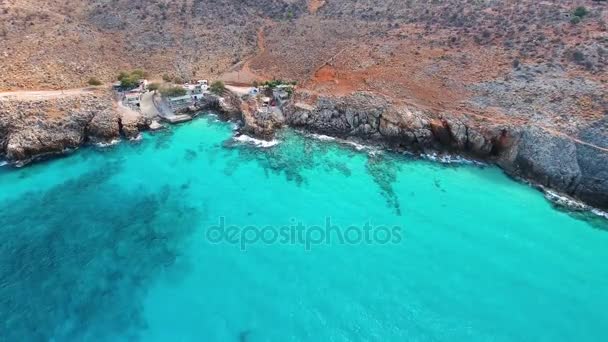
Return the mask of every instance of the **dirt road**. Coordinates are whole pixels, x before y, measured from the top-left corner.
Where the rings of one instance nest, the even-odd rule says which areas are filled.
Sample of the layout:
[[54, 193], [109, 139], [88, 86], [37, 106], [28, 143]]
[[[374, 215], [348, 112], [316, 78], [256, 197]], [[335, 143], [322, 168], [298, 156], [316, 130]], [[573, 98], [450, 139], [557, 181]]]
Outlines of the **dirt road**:
[[62, 90], [34, 91], [22, 91], [0, 92], [0, 101], [5, 100], [22, 100], [26, 101], [58, 98], [62, 98], [72, 96], [93, 93], [99, 90], [98, 88], [87, 87], [89, 88], [82, 88]]

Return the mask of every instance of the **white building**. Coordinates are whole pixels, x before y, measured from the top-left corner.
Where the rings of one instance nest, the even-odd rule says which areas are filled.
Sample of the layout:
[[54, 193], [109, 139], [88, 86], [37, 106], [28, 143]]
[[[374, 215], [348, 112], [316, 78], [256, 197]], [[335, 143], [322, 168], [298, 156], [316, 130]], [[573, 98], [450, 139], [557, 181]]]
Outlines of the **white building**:
[[124, 98], [122, 102], [126, 105], [133, 106], [139, 106], [140, 104], [141, 95], [138, 93], [127, 93]]

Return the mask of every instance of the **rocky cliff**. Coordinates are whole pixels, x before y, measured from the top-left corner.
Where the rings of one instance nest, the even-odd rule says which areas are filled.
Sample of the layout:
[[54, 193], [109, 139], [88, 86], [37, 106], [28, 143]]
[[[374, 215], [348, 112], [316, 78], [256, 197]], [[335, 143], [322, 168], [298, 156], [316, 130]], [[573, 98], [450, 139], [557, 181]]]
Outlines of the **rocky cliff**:
[[511, 175], [523, 178], [582, 200], [596, 207], [608, 208], [608, 120], [599, 121], [572, 136], [557, 132], [535, 125], [515, 125], [511, 122], [499, 123], [486, 122], [482, 124], [477, 120], [472, 120], [469, 115], [460, 115], [456, 113], [442, 114], [421, 110], [409, 105], [394, 103], [384, 97], [368, 93], [358, 93], [343, 97], [318, 97], [314, 103], [295, 102], [285, 107], [285, 122], [291, 126], [329, 135], [366, 139], [392, 147], [422, 152], [434, 150], [453, 152], [495, 162]]
[[124, 112], [117, 107], [110, 94], [105, 92], [97, 92], [51, 98], [0, 99], [0, 156], [8, 161], [20, 164], [26, 163], [34, 159], [54, 154], [62, 153], [66, 150], [76, 148], [86, 143], [106, 142], [123, 137], [130, 138], [136, 137], [140, 130], [146, 129], [148, 123], [145, 119], [134, 112]]

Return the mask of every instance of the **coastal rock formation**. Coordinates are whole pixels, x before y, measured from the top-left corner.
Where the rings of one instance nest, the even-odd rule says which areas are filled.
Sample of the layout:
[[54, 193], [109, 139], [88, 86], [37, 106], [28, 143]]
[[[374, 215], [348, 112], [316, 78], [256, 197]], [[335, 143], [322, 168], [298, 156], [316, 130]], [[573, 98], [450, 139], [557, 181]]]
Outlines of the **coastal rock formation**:
[[97, 92], [47, 98], [4, 99], [0, 100], [0, 154], [10, 162], [25, 163], [33, 159], [49, 155], [61, 153], [67, 150], [76, 148], [87, 142], [106, 142], [123, 136], [130, 138], [137, 136], [140, 130], [146, 129], [148, 122], [141, 116], [134, 112], [128, 114], [118, 111], [111, 95], [105, 92]]
[[500, 157], [497, 163], [510, 173], [524, 178], [533, 180], [542, 185], [580, 199], [591, 205], [603, 208], [608, 208], [608, 148], [608, 136], [605, 123], [600, 122], [580, 132], [579, 136], [575, 138], [557, 135], [532, 127], [524, 129], [516, 144]]
[[282, 114], [278, 111], [267, 108], [260, 108], [255, 100], [252, 99], [242, 103], [241, 110], [243, 123], [242, 132], [248, 134], [264, 139], [271, 139], [276, 130], [281, 127], [284, 121]]
[[[421, 152], [435, 150], [454, 152], [495, 162], [511, 175], [523, 178], [582, 200], [597, 207], [608, 208], [608, 136], [606, 120], [598, 122], [582, 131], [578, 136], [573, 137], [535, 125], [519, 126], [512, 124], [496, 124], [486, 123], [482, 126], [465, 115], [441, 114], [419, 110], [414, 107], [392, 103], [383, 97], [367, 93], [358, 93], [345, 97], [319, 97], [314, 104], [295, 102], [285, 107], [286, 124], [319, 133], [345, 137], [355, 137], [369, 140], [389, 146]], [[304, 95], [300, 100], [311, 100]]]
[[302, 102], [295, 102], [284, 107], [286, 124], [320, 133], [345, 137], [356, 137], [386, 144], [390, 146], [421, 152], [431, 149], [452, 150], [484, 158], [491, 156], [497, 148], [502, 148], [508, 132], [502, 126], [486, 125], [483, 129], [469, 123], [467, 117], [439, 115], [410, 106], [393, 104], [387, 99], [370, 93], [361, 92], [345, 97], [319, 97], [313, 106]]

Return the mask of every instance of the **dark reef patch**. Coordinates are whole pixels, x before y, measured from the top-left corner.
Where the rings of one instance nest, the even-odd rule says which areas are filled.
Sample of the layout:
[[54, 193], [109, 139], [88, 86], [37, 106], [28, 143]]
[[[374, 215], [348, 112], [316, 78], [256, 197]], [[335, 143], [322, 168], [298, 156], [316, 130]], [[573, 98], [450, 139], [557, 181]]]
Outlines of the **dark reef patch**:
[[166, 149], [170, 147], [170, 142], [174, 133], [174, 130], [168, 130], [170, 129], [166, 130], [162, 130], [154, 133], [155, 137], [156, 137], [155, 144], [155, 149], [160, 149], [158, 150]]
[[109, 181], [119, 165], [112, 164], [105, 168], [85, 174], [78, 178], [64, 183], [44, 192], [31, 192], [9, 202], [0, 203], [0, 326], [3, 341], [63, 341], [112, 340], [113, 336], [120, 335], [135, 339], [139, 330], [146, 326], [142, 316], [142, 301], [151, 279], [163, 269], [172, 265], [180, 253], [180, 245], [192, 232], [199, 219], [198, 213], [180, 201], [181, 190], [166, 186], [159, 192], [151, 192], [143, 188], [125, 190], [118, 188]]
[[398, 196], [393, 187], [393, 183], [396, 182], [398, 173], [401, 169], [401, 164], [396, 160], [394, 156], [387, 154], [380, 154], [376, 155], [370, 155], [367, 162], [366, 167], [367, 171], [375, 182], [380, 188], [381, 195], [385, 198], [388, 206], [394, 209], [397, 215], [401, 215], [401, 210]]
[[334, 145], [322, 142], [316, 141], [296, 132], [283, 132], [283, 136], [279, 137], [282, 142], [274, 147], [265, 149], [240, 143], [226, 142], [224, 145], [228, 152], [236, 150], [238, 153], [238, 158], [229, 164], [225, 171], [226, 175], [231, 175], [239, 166], [243, 160], [256, 162], [262, 167], [267, 175], [273, 174], [282, 175], [289, 181], [294, 182], [299, 185], [306, 184], [307, 180], [305, 176], [305, 172], [321, 166], [327, 171], [335, 171], [347, 176], [351, 173], [346, 164], [337, 162], [328, 155], [332, 148], [337, 148]]

